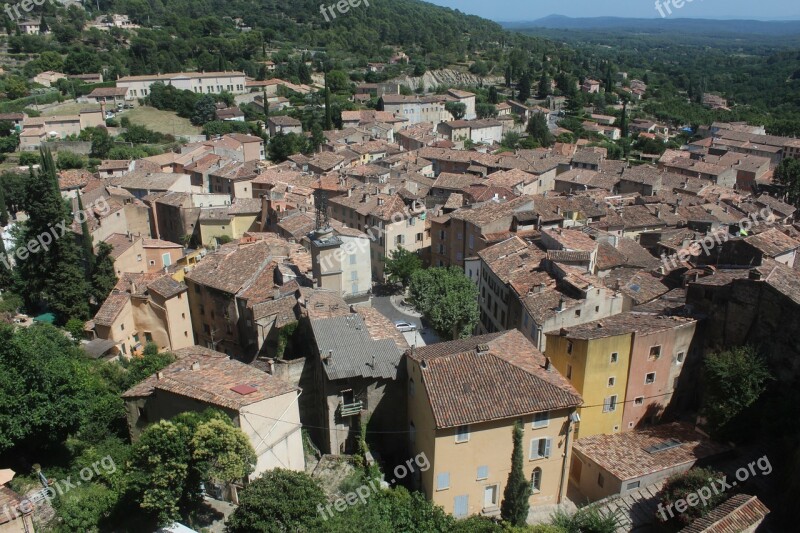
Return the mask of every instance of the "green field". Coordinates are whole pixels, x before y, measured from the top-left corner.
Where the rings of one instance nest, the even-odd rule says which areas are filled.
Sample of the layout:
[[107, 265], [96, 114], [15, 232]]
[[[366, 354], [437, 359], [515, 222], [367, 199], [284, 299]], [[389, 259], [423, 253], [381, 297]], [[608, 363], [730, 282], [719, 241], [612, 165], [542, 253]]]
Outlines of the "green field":
[[193, 126], [188, 119], [177, 116], [175, 112], [158, 110], [152, 107], [141, 106], [131, 110], [127, 110], [117, 114], [117, 120], [126, 115], [132, 123], [144, 126], [151, 130], [165, 134], [171, 134], [177, 137], [184, 135], [201, 135], [201, 128]]
[[42, 116], [53, 116], [76, 115], [82, 110], [95, 109], [100, 109], [100, 105], [96, 104], [78, 103], [70, 102], [68, 103], [64, 103], [50, 109], [41, 111]]

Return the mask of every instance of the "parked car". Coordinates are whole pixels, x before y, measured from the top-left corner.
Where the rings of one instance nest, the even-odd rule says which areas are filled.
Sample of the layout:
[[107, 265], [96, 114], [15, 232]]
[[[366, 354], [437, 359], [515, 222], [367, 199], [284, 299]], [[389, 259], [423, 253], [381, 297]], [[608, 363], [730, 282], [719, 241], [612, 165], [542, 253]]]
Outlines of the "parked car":
[[399, 322], [395, 322], [395, 327], [401, 332], [411, 332], [416, 331], [417, 328], [415, 324], [411, 324], [407, 322], [401, 321], [397, 321]]

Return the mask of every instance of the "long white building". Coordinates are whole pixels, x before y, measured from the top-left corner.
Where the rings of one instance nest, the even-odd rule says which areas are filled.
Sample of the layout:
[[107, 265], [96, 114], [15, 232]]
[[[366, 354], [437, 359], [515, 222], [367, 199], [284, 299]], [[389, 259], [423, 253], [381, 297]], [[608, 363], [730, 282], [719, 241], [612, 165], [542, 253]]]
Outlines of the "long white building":
[[116, 82], [117, 88], [124, 87], [128, 89], [127, 98], [132, 99], [149, 96], [150, 88], [153, 83], [159, 82], [176, 87], [178, 89], [192, 91], [199, 94], [218, 94], [226, 91], [233, 94], [243, 94], [247, 93], [245, 73], [236, 71], [224, 72], [192, 72], [157, 74], [151, 75], [129, 76], [119, 78]]

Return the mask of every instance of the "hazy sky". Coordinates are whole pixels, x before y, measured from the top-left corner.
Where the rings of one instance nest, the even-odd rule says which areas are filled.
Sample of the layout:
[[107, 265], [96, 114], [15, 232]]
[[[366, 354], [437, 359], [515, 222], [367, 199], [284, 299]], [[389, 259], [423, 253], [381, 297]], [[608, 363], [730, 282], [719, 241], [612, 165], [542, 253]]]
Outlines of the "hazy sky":
[[[617, 16], [624, 17], [647, 18], [661, 17], [655, 7], [655, 0], [425, 0], [432, 3], [458, 9], [466, 13], [473, 14], [498, 21], [518, 21], [533, 20], [553, 14], [577, 17]], [[685, 4], [679, 9], [672, 8], [673, 13], [670, 17], [691, 18], [783, 20], [787, 19], [800, 19], [800, 5], [794, 0], [684, 0]]]

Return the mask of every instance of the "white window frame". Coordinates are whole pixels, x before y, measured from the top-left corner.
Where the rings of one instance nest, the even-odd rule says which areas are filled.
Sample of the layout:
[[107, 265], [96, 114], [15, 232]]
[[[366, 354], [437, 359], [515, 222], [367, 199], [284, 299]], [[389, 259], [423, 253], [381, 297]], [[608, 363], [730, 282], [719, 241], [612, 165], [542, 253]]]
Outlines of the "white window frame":
[[469, 442], [471, 434], [469, 425], [463, 425], [456, 428], [455, 441], [457, 443], [464, 443]]
[[543, 473], [542, 469], [538, 467], [533, 469], [531, 476], [531, 489], [533, 494], [537, 494], [541, 492]]
[[548, 427], [550, 420], [549, 411], [539, 413], [535, 413], [533, 418], [532, 427], [533, 429], [537, 429], [544, 428]]
[[615, 376], [610, 376], [608, 379], [608, 387], [614, 387], [616, 383], [616, 379]]
[[552, 437], [544, 437], [542, 438], [536, 438], [531, 440], [529, 454], [529, 460], [535, 460], [548, 459], [552, 452]]
[[615, 412], [617, 407], [618, 399], [618, 395], [611, 395], [611, 396], [604, 398], [603, 413]]
[[[644, 381], [645, 385], [647, 385], [654, 384], [656, 380], [656, 372], [654, 371], [655, 372], [650, 372], [645, 375], [645, 379]], [[650, 381], [648, 380], [648, 376], [649, 376], [652, 375], [652, 380]]]

